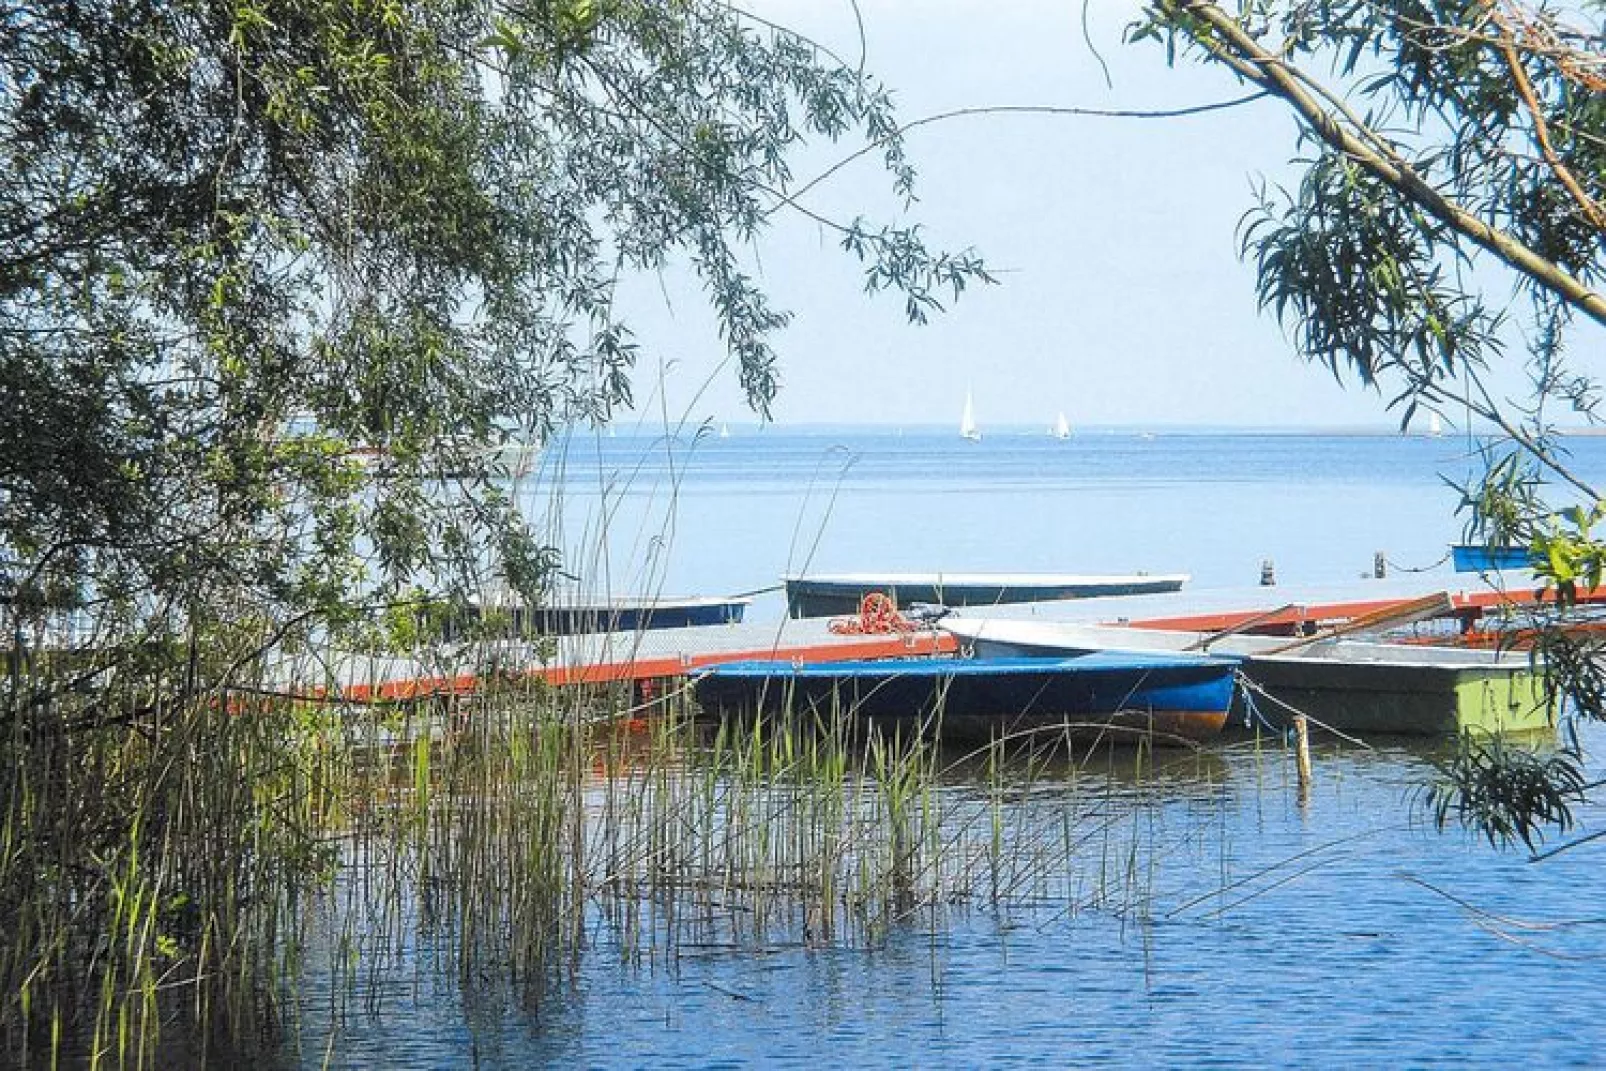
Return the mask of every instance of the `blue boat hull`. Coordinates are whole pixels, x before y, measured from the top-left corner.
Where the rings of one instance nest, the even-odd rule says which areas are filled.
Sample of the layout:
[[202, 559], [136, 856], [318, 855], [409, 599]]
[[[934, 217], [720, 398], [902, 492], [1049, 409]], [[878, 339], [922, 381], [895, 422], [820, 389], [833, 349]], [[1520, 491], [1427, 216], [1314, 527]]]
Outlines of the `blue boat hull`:
[[1206, 738], [1220, 732], [1233, 697], [1236, 660], [1185, 656], [1095, 654], [1072, 658], [963, 659], [931, 658], [798, 665], [776, 661], [740, 662], [715, 667], [696, 682], [696, 698], [705, 711], [723, 716], [802, 713], [830, 719], [840, 716], [917, 724], [950, 736], [986, 736], [1047, 728], [1103, 733], [1115, 727], [1163, 737]]
[[1458, 572], [1478, 572], [1503, 569], [1527, 569], [1533, 566], [1533, 554], [1527, 547], [1491, 546], [1475, 544], [1458, 544], [1451, 547], [1453, 569]]

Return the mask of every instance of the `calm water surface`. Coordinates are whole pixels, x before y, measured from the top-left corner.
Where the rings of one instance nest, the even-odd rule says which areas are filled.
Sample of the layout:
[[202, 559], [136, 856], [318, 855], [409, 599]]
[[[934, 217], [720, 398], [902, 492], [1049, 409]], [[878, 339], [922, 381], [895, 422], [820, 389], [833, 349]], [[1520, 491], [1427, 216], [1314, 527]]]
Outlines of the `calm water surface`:
[[[782, 573], [800, 571], [1186, 572], [1207, 588], [1255, 584], [1267, 559], [1284, 582], [1339, 582], [1369, 573], [1378, 550], [1397, 568], [1433, 567], [1460, 533], [1459, 496], [1446, 481], [1464, 483], [1477, 467], [1477, 445], [1462, 437], [1090, 432], [1059, 442], [1040, 432], [991, 434], [980, 443], [966, 443], [951, 431], [790, 431], [770, 427], [713, 435], [578, 435], [550, 453], [520, 492], [568, 551], [570, 569], [599, 591], [731, 594], [770, 587]], [[1570, 439], [1574, 466], [1587, 478], [1606, 479], [1606, 438]], [[779, 612], [777, 600], [755, 610]]]
[[[420, 956], [382, 986], [373, 1011], [330, 1016], [329, 979], [312, 959], [296, 1013], [301, 1064], [344, 1066], [737, 1066], [763, 1063], [928, 1066], [1024, 1065], [1595, 1066], [1606, 1049], [1606, 850], [1590, 844], [1538, 864], [1456, 832], [1436, 833], [1411, 806], [1430, 770], [1431, 744], [1380, 742], [1376, 750], [1325, 744], [1316, 755], [1316, 789], [1307, 807], [1297, 803], [1291, 761], [1278, 742], [1237, 740], [1135, 780], [1127, 770], [1086, 770], [1074, 791], [1101, 794], [1120, 845], [1137, 846], [1125, 895], [1099, 905], [1066, 898], [998, 911], [979, 905], [909, 922], [873, 949], [805, 947], [799, 938], [684, 946], [673, 959], [623, 965], [604, 928], [576, 974], [538, 1008], [521, 1004], [492, 978], [479, 990], [432, 976]], [[1354, 579], [1381, 549], [1395, 566], [1431, 567], [1460, 528], [1443, 476], [1461, 480], [1472, 467], [1465, 440], [1359, 436], [1082, 434], [1063, 444], [1038, 433], [963, 443], [950, 433], [783, 433], [772, 429], [691, 443], [635, 436], [577, 438], [526, 490], [573, 548], [594, 547], [601, 518], [609, 518], [606, 550], [572, 550], [569, 566], [600, 587], [710, 594], [766, 588], [785, 570], [1188, 571], [1200, 586], [1253, 584], [1268, 557], [1286, 581]], [[1606, 442], [1582, 440], [1574, 462], [1587, 475], [1606, 476]], [[1599, 808], [1581, 816], [1588, 827], [1606, 823]], [[982, 795], [961, 778], [946, 791]]]

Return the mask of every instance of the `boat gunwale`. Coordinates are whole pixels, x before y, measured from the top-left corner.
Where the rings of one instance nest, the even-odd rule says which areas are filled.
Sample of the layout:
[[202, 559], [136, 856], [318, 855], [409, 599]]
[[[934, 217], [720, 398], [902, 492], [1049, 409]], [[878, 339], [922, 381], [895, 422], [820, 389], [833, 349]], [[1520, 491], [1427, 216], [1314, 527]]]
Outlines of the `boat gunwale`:
[[1068, 672], [1087, 674], [1141, 673], [1192, 670], [1231, 671], [1244, 663], [1242, 658], [1228, 655], [1157, 652], [1102, 652], [1060, 657], [1021, 656], [990, 658], [973, 658], [934, 656], [804, 662], [782, 659], [752, 659], [714, 664], [698, 671], [695, 676], [744, 677], [781, 676], [810, 679], [844, 678], [973, 676], [978, 677], [1016, 675], [1042, 676]]
[[[1068, 656], [1072, 650], [1093, 650], [1132, 653], [1172, 652], [1219, 655], [1259, 663], [1320, 666], [1357, 665], [1399, 668], [1403, 670], [1474, 671], [1497, 673], [1542, 668], [1543, 662], [1523, 652], [1415, 644], [1398, 645], [1395, 658], [1395, 645], [1374, 641], [1334, 638], [1314, 639], [1308, 646], [1292, 650], [1256, 652], [1251, 641], [1244, 650], [1245, 641], [1263, 640], [1274, 646], [1286, 646], [1287, 637], [1224, 636], [1217, 649], [1193, 652], [1183, 647], [1091, 643], [1095, 640], [1122, 638], [1116, 634], [1195, 643], [1209, 638], [1210, 633], [1117, 626], [1025, 621], [952, 615], [937, 624], [963, 643], [989, 643], [1019, 647], [1058, 648]], [[1084, 636], [1088, 643], [1052, 642], [1052, 633]]]
[[880, 584], [915, 586], [932, 586], [944, 588], [1008, 586], [1030, 587], [1091, 586], [1188, 582], [1192, 574], [1177, 573], [1083, 574], [1031, 573], [947, 572], [865, 573], [835, 573], [781, 574], [781, 581], [787, 585], [799, 584], [857, 586]]

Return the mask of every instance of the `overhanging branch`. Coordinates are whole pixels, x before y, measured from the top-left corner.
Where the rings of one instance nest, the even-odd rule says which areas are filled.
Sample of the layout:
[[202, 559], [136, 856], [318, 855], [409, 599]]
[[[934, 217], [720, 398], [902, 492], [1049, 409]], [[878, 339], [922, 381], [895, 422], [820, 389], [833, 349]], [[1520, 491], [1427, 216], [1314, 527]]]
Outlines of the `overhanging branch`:
[[1360, 132], [1351, 131], [1333, 115], [1307, 86], [1315, 84], [1306, 75], [1291, 68], [1282, 58], [1266, 49], [1213, 0], [1161, 0], [1160, 9], [1180, 22], [1196, 22], [1212, 32], [1190, 34], [1200, 47], [1252, 83], [1285, 101], [1316, 136], [1400, 193], [1407, 201], [1606, 327], [1606, 297], [1505, 231], [1491, 225], [1457, 205], [1424, 179], [1381, 135], [1350, 118]]

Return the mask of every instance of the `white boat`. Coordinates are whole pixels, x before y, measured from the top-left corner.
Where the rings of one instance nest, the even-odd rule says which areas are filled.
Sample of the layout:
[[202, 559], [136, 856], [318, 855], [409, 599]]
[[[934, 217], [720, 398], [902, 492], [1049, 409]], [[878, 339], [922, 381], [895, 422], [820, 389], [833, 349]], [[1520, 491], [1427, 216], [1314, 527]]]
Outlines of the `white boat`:
[[1444, 434], [1441, 419], [1438, 413], [1434, 412], [1429, 414], [1429, 421], [1428, 434], [1433, 437], [1440, 437]]
[[1072, 435], [1072, 431], [1068, 419], [1063, 411], [1058, 414], [1057, 420], [1051, 433], [1054, 438], [1061, 440], [1069, 439]]
[[982, 437], [981, 433], [975, 422], [971, 392], [967, 389], [960, 425], [960, 436], [967, 441], [980, 441]]

